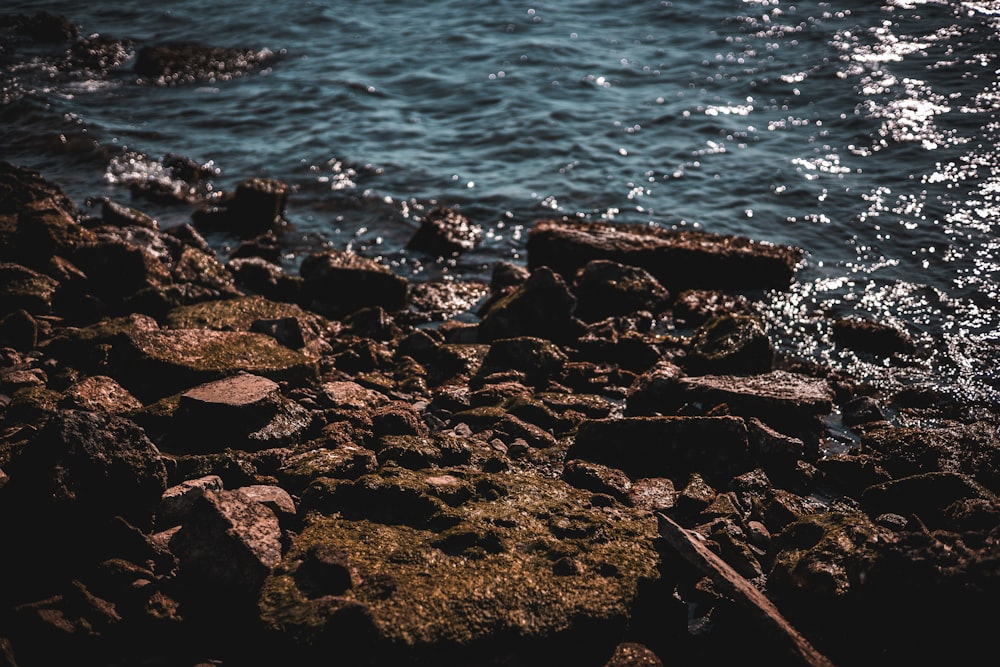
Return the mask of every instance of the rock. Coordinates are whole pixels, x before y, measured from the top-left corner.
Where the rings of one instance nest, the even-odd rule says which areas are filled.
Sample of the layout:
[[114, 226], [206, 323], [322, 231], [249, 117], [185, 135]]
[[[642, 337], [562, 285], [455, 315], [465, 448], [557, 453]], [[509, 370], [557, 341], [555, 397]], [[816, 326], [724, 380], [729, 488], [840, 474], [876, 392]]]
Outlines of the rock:
[[[368, 608], [376, 636], [363, 654], [389, 663], [431, 659], [437, 664], [470, 664], [485, 655], [515, 664], [530, 662], [543, 637], [546, 651], [579, 665], [595, 653], [609, 655], [618, 641], [641, 581], [655, 581], [658, 559], [650, 541], [656, 530], [650, 519], [621, 506], [616, 514], [588, 506], [589, 492], [576, 490], [562, 482], [522, 473], [464, 473], [461, 479], [445, 471], [428, 470], [337, 485], [327, 511], [339, 507], [340, 518], [314, 515], [294, 541], [285, 560], [265, 584], [260, 600], [262, 620], [271, 631], [289, 636], [299, 646], [326, 646], [331, 633], [339, 636], [338, 650], [356, 654], [359, 640], [344, 636], [338, 616], [327, 612], [297, 575], [320, 548], [347, 555], [339, 580], [344, 588], [351, 573], [349, 597]], [[571, 558], [577, 565], [559, 575], [553, 568], [560, 558]], [[447, 515], [450, 524], [428, 530]]]
[[952, 523], [946, 511], [953, 503], [967, 499], [977, 499], [984, 500], [995, 506], [1000, 502], [1000, 498], [968, 476], [951, 472], [929, 472], [899, 479], [886, 481], [868, 487], [861, 494], [862, 507], [873, 517], [886, 513], [904, 513], [917, 516], [926, 526], [933, 528], [948, 528]]
[[446, 321], [472, 311], [477, 303], [481, 301], [488, 291], [487, 286], [482, 283], [473, 281], [447, 280], [443, 281], [427, 281], [411, 285], [410, 311], [406, 315], [406, 320], [414, 324], [430, 322]]
[[325, 315], [338, 317], [349, 314], [364, 307], [379, 306], [389, 311], [401, 310], [408, 305], [408, 282], [395, 274], [387, 267], [375, 261], [350, 252], [330, 250], [308, 255], [301, 263], [300, 274], [304, 281], [303, 290], [311, 308]]
[[142, 408], [143, 404], [115, 380], [106, 376], [91, 376], [86, 377], [70, 386], [63, 394], [59, 404], [61, 408], [118, 414], [124, 414]]
[[756, 316], [724, 315], [712, 319], [701, 325], [694, 334], [688, 354], [682, 362], [689, 372], [698, 374], [715, 373], [750, 374], [770, 372], [774, 358], [774, 351], [760, 321]]
[[282, 555], [281, 532], [278, 520], [273, 511], [264, 505], [249, 499], [238, 491], [207, 491], [196, 500], [180, 529], [170, 538], [170, 549], [179, 559], [180, 575], [200, 586], [207, 586], [208, 590], [198, 593], [203, 596], [212, 590], [240, 596], [254, 595], [272, 569], [280, 563]]
[[248, 500], [259, 503], [271, 509], [280, 521], [291, 521], [296, 515], [296, 508], [295, 503], [289, 493], [279, 486], [261, 484], [240, 487], [234, 490]]
[[630, 491], [633, 483], [622, 471], [595, 463], [573, 459], [565, 462], [561, 478], [568, 483], [578, 488], [609, 495], [626, 504], [631, 504]]
[[50, 42], [55, 43], [68, 41], [76, 38], [79, 34], [79, 29], [71, 20], [64, 16], [51, 13], [47, 11], [39, 11], [29, 15], [17, 15], [13, 17], [7, 17], [5, 23], [13, 26], [16, 32], [29, 37], [40, 42]]
[[108, 198], [104, 198], [102, 202], [102, 219], [106, 224], [119, 227], [137, 226], [153, 230], [158, 230], [159, 226], [158, 222], [150, 216], [143, 212], [136, 209], [119, 204]]
[[644, 269], [607, 260], [593, 260], [580, 270], [573, 284], [572, 291], [577, 300], [575, 316], [586, 322], [594, 322], [610, 317], [624, 315], [637, 311], [661, 312], [669, 304], [669, 293], [649, 272]]
[[604, 667], [662, 667], [663, 663], [657, 655], [650, 649], [640, 644], [629, 642], [618, 644], [613, 654]]
[[542, 220], [530, 230], [527, 246], [529, 269], [546, 266], [569, 280], [590, 261], [602, 259], [645, 269], [667, 289], [676, 292], [691, 288], [714, 288], [741, 291], [759, 289], [787, 289], [803, 252], [796, 248], [754, 241], [743, 237], [720, 235], [690, 230], [671, 231], [659, 228], [573, 220]]
[[484, 377], [492, 373], [510, 370], [523, 371], [528, 384], [543, 385], [550, 378], [558, 375], [568, 359], [565, 353], [550, 341], [540, 338], [528, 336], [520, 336], [493, 340], [476, 376]]
[[40, 513], [56, 512], [66, 519], [97, 521], [118, 514], [140, 525], [147, 524], [166, 487], [166, 471], [158, 449], [135, 423], [123, 417], [100, 413], [67, 410], [55, 413], [7, 469], [11, 479], [3, 492], [22, 498]]
[[221, 491], [224, 487], [222, 478], [217, 475], [208, 475], [203, 477], [187, 480], [166, 489], [161, 498], [156, 514], [156, 525], [159, 532], [174, 526], [179, 526], [190, 512], [196, 501], [209, 491]]
[[526, 336], [542, 338], [557, 342], [571, 341], [581, 334], [583, 325], [573, 317], [576, 301], [563, 279], [544, 266], [534, 271], [525, 282], [492, 305], [483, 316], [478, 326], [478, 335], [480, 342], [488, 343], [500, 339]]
[[851, 399], [842, 405], [842, 420], [845, 425], [850, 427], [854, 427], [877, 422], [886, 422], [886, 414], [876, 400], [869, 396], [859, 396]]
[[669, 478], [658, 477], [656, 478], [641, 478], [634, 481], [628, 492], [629, 504], [637, 508], [652, 511], [661, 511], [666, 512], [674, 507], [677, 495], [673, 482]]
[[6, 262], [0, 262], [0, 312], [9, 313], [22, 309], [30, 315], [46, 315], [52, 313], [53, 301], [59, 284], [56, 280], [22, 265]]
[[743, 420], [733, 417], [633, 417], [618, 419], [586, 420], [579, 425], [574, 442], [567, 451], [567, 459], [581, 459], [621, 469], [632, 478], [657, 476], [684, 481], [691, 472], [697, 471], [727, 483], [732, 476], [749, 469], [750, 461], [748, 453], [747, 431]]
[[244, 332], [182, 329], [176, 330], [130, 331], [120, 342], [120, 347], [114, 351], [112, 376], [140, 397], [159, 398], [199, 384], [244, 372], [276, 380], [315, 377], [317, 370], [315, 361], [281, 345], [268, 335]]
[[17, 309], [0, 316], [0, 344], [7, 345], [24, 350], [34, 349], [38, 345], [39, 331], [38, 322], [32, 314], [23, 309]]
[[204, 79], [215, 80], [227, 80], [247, 73], [272, 61], [276, 56], [268, 50], [255, 51], [247, 49], [234, 49], [182, 42], [170, 42], [162, 44], [144, 47], [138, 52], [135, 64], [135, 73], [148, 77], [158, 85], [189, 83]]
[[281, 394], [277, 383], [264, 377], [246, 373], [238, 374], [195, 387], [181, 394], [173, 419], [171, 444], [174, 448], [186, 451], [217, 451], [224, 446], [253, 451], [288, 445], [297, 441], [311, 425], [312, 416], [309, 411]]
[[296, 494], [301, 494], [313, 480], [322, 477], [337, 479], [354, 479], [375, 472], [379, 465], [374, 450], [352, 443], [346, 443], [332, 448], [318, 448], [292, 456], [278, 471], [278, 475], [283, 485]]
[[197, 228], [222, 230], [238, 234], [244, 238], [250, 238], [281, 229], [284, 225], [284, 214], [290, 188], [287, 184], [275, 179], [261, 178], [250, 178], [240, 183], [232, 194], [209, 200], [192, 214], [192, 220]]
[[685, 404], [699, 404], [705, 411], [712, 406], [725, 405], [730, 414], [758, 419], [780, 433], [796, 438], [815, 448], [822, 425], [818, 420], [832, 410], [833, 393], [826, 380], [778, 370], [763, 374], [747, 376], [737, 375], [711, 375], [674, 378], [669, 375], [667, 381], [648, 384], [629, 395], [627, 414], [635, 414], [638, 409], [653, 406], [666, 413], [675, 411]]
[[482, 238], [482, 228], [473, 224], [463, 215], [451, 209], [437, 207], [428, 212], [422, 219], [419, 228], [405, 245], [409, 249], [419, 251], [442, 257], [452, 256], [473, 249]]
[[299, 276], [287, 275], [279, 265], [258, 257], [231, 259], [226, 265], [228, 270], [232, 273], [237, 284], [268, 299], [278, 302], [297, 303], [304, 301], [303, 292], [304, 280]]
[[833, 339], [840, 344], [851, 349], [880, 356], [889, 356], [901, 353], [911, 353], [915, 351], [915, 346], [912, 340], [906, 332], [891, 325], [853, 317], [848, 317], [835, 320], [832, 327]]

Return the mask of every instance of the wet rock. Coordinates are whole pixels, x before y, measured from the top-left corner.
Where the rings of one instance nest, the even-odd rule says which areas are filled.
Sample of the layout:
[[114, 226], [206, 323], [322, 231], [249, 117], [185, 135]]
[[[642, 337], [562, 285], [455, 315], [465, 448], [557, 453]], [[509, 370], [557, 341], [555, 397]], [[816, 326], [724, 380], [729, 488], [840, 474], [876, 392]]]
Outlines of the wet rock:
[[303, 294], [304, 280], [299, 276], [287, 275], [279, 265], [258, 257], [231, 259], [226, 265], [228, 270], [232, 273], [237, 284], [252, 292], [277, 302], [298, 303], [304, 299]]
[[101, 212], [102, 220], [106, 224], [118, 227], [137, 226], [152, 230], [159, 230], [159, 224], [154, 218], [141, 211], [118, 203], [109, 198], [103, 198]]
[[473, 249], [482, 238], [482, 229], [468, 220], [469, 219], [455, 210], [439, 207], [430, 211], [422, 218], [419, 228], [406, 244], [407, 248], [442, 257], [452, 256]]
[[880, 422], [886, 422], [886, 414], [876, 400], [869, 396], [858, 396], [850, 400], [841, 406], [843, 411], [842, 420], [846, 426], [853, 427]]
[[45, 11], [39, 11], [29, 15], [17, 15], [5, 17], [0, 25], [12, 26], [17, 33], [41, 42], [48, 42], [55, 43], [68, 41], [76, 38], [79, 34], [79, 28], [67, 17]]
[[630, 642], [625, 642], [616, 646], [613, 654], [604, 667], [662, 667], [663, 663], [661, 659], [651, 650], [641, 644]]
[[411, 285], [410, 309], [405, 319], [412, 324], [418, 324], [430, 322], [446, 321], [461, 314], [472, 311], [488, 292], [487, 286], [480, 282], [470, 281], [446, 280], [448, 281], [429, 281]]
[[607, 260], [593, 260], [581, 269], [573, 284], [572, 291], [577, 300], [575, 315], [586, 322], [595, 322], [606, 318], [641, 311], [660, 312], [668, 305], [669, 295], [666, 289], [644, 269]]
[[170, 549], [178, 557], [182, 576], [211, 588], [239, 595], [252, 595], [257, 591], [267, 575], [281, 560], [281, 530], [274, 512], [262, 504], [249, 499], [238, 491], [205, 491], [195, 502], [180, 528], [170, 539]]
[[364, 307], [379, 306], [389, 311], [401, 310], [408, 305], [408, 282], [403, 278], [396, 275], [387, 267], [375, 261], [350, 252], [329, 250], [324, 252], [314, 253], [303, 259], [299, 273], [304, 280], [303, 291], [311, 307], [322, 314], [335, 317], [346, 315]]
[[148, 77], [158, 85], [189, 83], [204, 79], [227, 79], [245, 74], [274, 60], [275, 56], [272, 52], [265, 50], [234, 49], [208, 46], [194, 43], [173, 42], [144, 47], [138, 52], [134, 68], [137, 74]]
[[742, 374], [763, 373], [771, 370], [774, 359], [773, 349], [759, 319], [753, 316], [725, 315], [712, 319], [700, 326], [693, 336], [689, 352], [683, 363], [690, 373], [725, 373]]
[[97, 34], [93, 34], [82, 38], [73, 43], [70, 50], [70, 63], [73, 68], [84, 68], [103, 73], [120, 67], [135, 54], [133, 40], [116, 38]]
[[573, 340], [582, 333], [583, 325], [572, 316], [577, 303], [563, 279], [545, 266], [535, 270], [525, 282], [492, 305], [483, 316], [478, 326], [478, 337], [481, 342], [491, 342], [499, 339], [525, 336], [542, 338], [558, 342]]
[[673, 306], [674, 315], [680, 320], [692, 326], [699, 326], [712, 319], [725, 315], [754, 315], [753, 309], [745, 295], [718, 290], [709, 290], [689, 289], [682, 292], [676, 296]]
[[656, 476], [685, 481], [690, 473], [696, 471], [726, 482], [734, 475], [749, 469], [750, 464], [746, 426], [741, 419], [733, 417], [632, 417], [619, 419], [586, 420], [579, 425], [575, 439], [566, 454], [567, 459], [582, 459], [621, 469], [632, 478]]
[[218, 229], [238, 234], [245, 238], [251, 238], [267, 232], [281, 229], [284, 225], [284, 214], [290, 188], [287, 184], [277, 180], [257, 177], [248, 179], [240, 183], [232, 194], [222, 196], [208, 201], [192, 214], [192, 220], [197, 228]]
[[844, 346], [857, 351], [866, 352], [880, 356], [889, 356], [900, 353], [911, 353], [916, 349], [912, 340], [906, 332], [891, 325], [853, 317], [835, 319], [832, 329], [834, 340]]
[[657, 228], [572, 220], [545, 220], [536, 224], [529, 234], [527, 245], [529, 269], [546, 265], [569, 280], [590, 261], [600, 259], [613, 261], [647, 270], [667, 289], [677, 292], [689, 288], [711, 288], [728, 289], [736, 292], [755, 289], [787, 289], [803, 253], [799, 249], [754, 241], [743, 237], [719, 235], [689, 230], [673, 231]]
[[281, 260], [282, 250], [279, 238], [272, 229], [266, 231], [252, 238], [243, 241], [229, 254], [229, 259], [247, 258], [256, 257], [277, 265]]

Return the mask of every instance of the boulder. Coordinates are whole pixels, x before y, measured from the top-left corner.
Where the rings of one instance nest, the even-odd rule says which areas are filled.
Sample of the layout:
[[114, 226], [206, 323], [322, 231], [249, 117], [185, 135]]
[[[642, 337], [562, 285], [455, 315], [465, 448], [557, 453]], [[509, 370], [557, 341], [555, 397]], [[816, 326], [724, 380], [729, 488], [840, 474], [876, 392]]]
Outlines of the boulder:
[[402, 277], [395, 274], [383, 264], [355, 253], [330, 249], [323, 252], [313, 253], [304, 258], [300, 266], [300, 276], [304, 279], [303, 290], [309, 308], [327, 316], [342, 317], [362, 308], [372, 306], [379, 306], [389, 311], [401, 310], [408, 305], [408, 282]]
[[441, 207], [437, 207], [428, 212], [422, 219], [419, 228], [406, 244], [407, 248], [442, 257], [452, 256], [473, 249], [482, 238], [482, 229], [470, 222], [468, 218], [454, 210]]
[[285, 225], [284, 214], [290, 189], [288, 185], [278, 180], [258, 177], [245, 180], [239, 184], [233, 193], [209, 200], [192, 214], [192, 220], [198, 229], [219, 230], [235, 233], [246, 239], [256, 237], [264, 233], [281, 229]]
[[581, 459], [621, 469], [632, 478], [657, 476], [683, 483], [691, 473], [697, 471], [724, 484], [733, 476], [750, 469], [747, 429], [743, 420], [735, 417], [673, 417], [635, 417], [589, 420], [580, 423], [574, 441], [566, 453], [566, 459]]
[[169, 542], [170, 548], [179, 560], [179, 575], [196, 587], [206, 586], [207, 590], [198, 592], [199, 596], [218, 591], [239, 596], [253, 596], [270, 572], [282, 560], [281, 531], [278, 519], [272, 510], [236, 491], [216, 491], [206, 490], [194, 503], [179, 530], [175, 532]]
[[527, 280], [508, 294], [497, 301], [485, 312], [478, 326], [479, 342], [488, 343], [498, 339], [526, 336], [542, 338], [561, 343], [577, 338], [583, 331], [583, 324], [573, 316], [576, 300], [561, 277], [546, 267], [535, 269]]
[[688, 353], [682, 362], [688, 372], [693, 374], [722, 373], [744, 374], [763, 373], [771, 370], [774, 359], [774, 353], [771, 343], [764, 330], [762, 322], [756, 316], [740, 315], [723, 315], [712, 319], [699, 326], [693, 335]]
[[674, 231], [656, 227], [573, 220], [542, 220], [533, 227], [527, 240], [528, 264], [531, 269], [546, 265], [569, 281], [589, 261], [603, 259], [645, 269], [667, 289], [676, 292], [691, 288], [714, 288], [741, 291], [760, 289], [788, 289], [803, 253], [800, 249], [753, 240], [743, 237], [688, 230]]
[[225, 80], [245, 74], [274, 60], [275, 54], [267, 50], [234, 49], [187, 42], [169, 42], [161, 44], [146, 46], [139, 50], [134, 67], [136, 73], [149, 78], [158, 85], [190, 83], [203, 79]]
[[649, 311], [657, 314], [669, 305], [669, 293], [647, 270], [637, 267], [624, 265], [610, 260], [595, 260], [590, 262], [579, 271], [573, 283], [572, 291], [577, 300], [575, 315], [586, 322], [594, 322], [610, 317], [624, 315], [638, 311]]

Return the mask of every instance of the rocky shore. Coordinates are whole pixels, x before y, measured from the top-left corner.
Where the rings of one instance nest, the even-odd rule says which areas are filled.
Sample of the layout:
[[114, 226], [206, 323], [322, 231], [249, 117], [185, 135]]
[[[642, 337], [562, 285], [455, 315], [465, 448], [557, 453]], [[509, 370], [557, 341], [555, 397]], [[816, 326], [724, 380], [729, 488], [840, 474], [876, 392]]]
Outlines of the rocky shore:
[[[277, 263], [288, 186], [254, 177], [194, 212], [191, 224], [165, 229], [144, 212], [107, 199], [91, 216], [38, 172], [3, 162], [0, 181], [0, 665], [179, 665], [316, 664], [389, 665], [632, 665], [765, 663], [827, 665], [960, 663], [992, 650], [1000, 576], [1000, 442], [996, 412], [925, 390], [886, 395], [829, 369], [776, 355], [748, 293], [788, 286], [802, 257], [800, 250], [699, 232], [667, 232], [569, 220], [538, 221], [526, 242], [527, 266], [497, 263], [489, 284], [456, 280], [410, 284], [374, 259], [334, 249], [313, 253], [293, 275]], [[461, 252], [475, 243], [475, 227], [455, 211], [439, 210], [427, 215], [409, 247], [435, 256]], [[912, 350], [904, 333], [870, 322], [838, 322], [839, 342], [884, 360]], [[211, 228], [243, 241], [222, 259], [202, 237]]]

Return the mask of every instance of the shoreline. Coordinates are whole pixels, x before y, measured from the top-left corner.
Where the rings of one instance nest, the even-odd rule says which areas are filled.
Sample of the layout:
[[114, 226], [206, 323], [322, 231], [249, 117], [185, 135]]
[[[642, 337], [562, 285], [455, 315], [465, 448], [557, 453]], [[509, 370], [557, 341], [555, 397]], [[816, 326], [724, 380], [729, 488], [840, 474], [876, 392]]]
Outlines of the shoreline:
[[[73, 658], [103, 664], [245, 664], [277, 659], [313, 664], [335, 655], [359, 664], [531, 665], [560, 660], [599, 667], [666, 664], [682, 657], [720, 664], [752, 652], [781, 664], [848, 664], [977, 656], [991, 648], [989, 604], [1000, 588], [998, 415], [924, 391], [884, 396], [830, 369], [778, 357], [742, 290], [792, 279], [798, 250], [713, 234], [638, 233], [613, 226], [556, 219], [535, 225], [526, 242], [528, 268], [498, 262], [489, 285], [452, 281], [415, 286], [369, 257], [332, 249], [312, 254], [294, 276], [269, 261], [288, 192], [279, 181], [253, 178], [184, 225], [165, 230], [139, 210], [104, 201], [101, 218], [90, 217], [38, 172], [0, 163], [0, 353], [0, 523], [6, 536], [0, 652], [6, 664], [26, 666]], [[428, 252], [461, 253], [474, 233], [458, 213], [443, 210], [427, 219], [412, 243]], [[906, 336], [876, 323], [843, 322], [842, 341], [884, 357], [907, 350]], [[244, 239], [242, 254], [222, 265], [199, 233], [211, 227]], [[830, 429], [836, 413], [849, 440]]]

